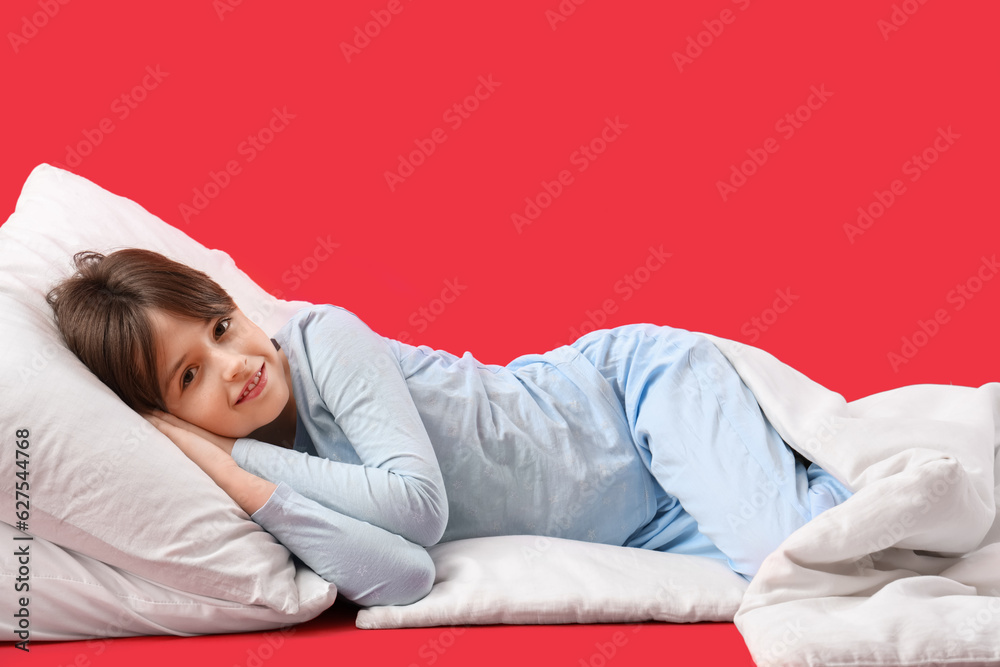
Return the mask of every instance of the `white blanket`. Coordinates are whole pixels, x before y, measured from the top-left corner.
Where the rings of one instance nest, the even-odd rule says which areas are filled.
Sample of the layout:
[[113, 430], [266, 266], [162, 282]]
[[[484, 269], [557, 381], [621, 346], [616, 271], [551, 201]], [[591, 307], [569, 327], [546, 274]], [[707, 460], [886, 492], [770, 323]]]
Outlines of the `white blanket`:
[[766, 560], [746, 592], [734, 619], [758, 665], [1000, 665], [1000, 522], [995, 521], [1000, 475], [997, 452], [1000, 441], [1000, 382], [976, 388], [936, 385], [907, 386], [849, 402], [761, 350], [733, 341], [709, 336], [736, 368], [781, 436], [796, 450], [822, 466], [856, 493], [846, 503], [827, 511], [794, 533]]

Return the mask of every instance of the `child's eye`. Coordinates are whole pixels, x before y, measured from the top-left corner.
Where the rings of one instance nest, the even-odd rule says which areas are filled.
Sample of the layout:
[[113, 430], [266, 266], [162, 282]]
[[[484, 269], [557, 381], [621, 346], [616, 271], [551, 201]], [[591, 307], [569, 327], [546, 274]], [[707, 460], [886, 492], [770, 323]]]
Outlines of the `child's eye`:
[[216, 326], [214, 331], [216, 338], [220, 338], [228, 329], [230, 325], [231, 319], [229, 317], [220, 319]]
[[182, 388], [186, 387], [194, 379], [194, 374], [192, 369], [187, 369], [184, 373], [182, 377]]

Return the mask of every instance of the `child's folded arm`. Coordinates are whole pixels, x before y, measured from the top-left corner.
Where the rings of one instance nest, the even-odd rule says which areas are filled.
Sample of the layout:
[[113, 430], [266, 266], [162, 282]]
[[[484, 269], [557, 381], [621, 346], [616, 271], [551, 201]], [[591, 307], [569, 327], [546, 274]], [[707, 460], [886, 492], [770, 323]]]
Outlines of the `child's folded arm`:
[[263, 444], [248, 438], [238, 440], [232, 454], [240, 466], [271, 482], [284, 481], [301, 494], [333, 510], [386, 529], [422, 546], [438, 543], [448, 522], [448, 506], [443, 478], [435, 451], [408, 389], [399, 362], [385, 341], [353, 314], [341, 308], [331, 306], [311, 310], [298, 326], [292, 328], [285, 346], [290, 362], [296, 366], [306, 386], [298, 388], [295, 398], [300, 414], [328, 411], [360, 457], [362, 465], [346, 464]]
[[297, 493], [286, 484], [280, 483], [263, 506], [251, 515], [252, 519], [273, 536], [321, 577], [335, 584], [341, 595], [363, 606], [409, 604], [424, 597], [434, 584], [435, 570], [433, 561], [425, 549], [393, 533], [326, 508]]
[[418, 475], [406, 478], [407, 473], [333, 461], [304, 453], [275, 446], [248, 438], [240, 438], [233, 447], [232, 456], [240, 468], [276, 484], [285, 483], [302, 495], [331, 510], [377, 526], [423, 546], [435, 544], [440, 538], [439, 529], [442, 523], [436, 510], [415, 487], [423, 483]]

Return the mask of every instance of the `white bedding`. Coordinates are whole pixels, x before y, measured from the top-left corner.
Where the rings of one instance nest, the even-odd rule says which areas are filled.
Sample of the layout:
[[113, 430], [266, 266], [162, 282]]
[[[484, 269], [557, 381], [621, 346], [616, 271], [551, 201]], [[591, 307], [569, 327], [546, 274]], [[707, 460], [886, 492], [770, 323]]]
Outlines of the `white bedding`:
[[[857, 491], [852, 498], [796, 531], [768, 558], [750, 586], [719, 563], [706, 559], [546, 538], [508, 536], [453, 542], [429, 548], [439, 573], [432, 594], [410, 606], [361, 610], [358, 627], [401, 627], [477, 623], [536, 623], [727, 620], [734, 617], [758, 665], [1000, 665], [1000, 525], [995, 520], [1000, 412], [1000, 383], [977, 388], [919, 385], [877, 394], [850, 403], [757, 348], [709, 336], [732, 362], [783, 439]], [[2, 420], [8, 434], [26, 426], [32, 429], [31, 525], [37, 558], [32, 565], [32, 638], [65, 639], [151, 633], [182, 634], [264, 629], [313, 617], [332, 603], [337, 590], [306, 569], [294, 567], [287, 551], [237, 511], [226, 496], [166, 440], [148, 442], [143, 457], [134, 458], [132, 426], [146, 424], [114, 398], [60, 344], [43, 296], [46, 286], [67, 269], [73, 250], [131, 244], [163, 251], [211, 273], [274, 328], [287, 307], [255, 286], [224, 254], [206, 249], [132, 203], [67, 172], [42, 164], [32, 173], [13, 216], [0, 231], [0, 327], [13, 346], [4, 359]], [[1, 521], [14, 524], [14, 474], [0, 476]], [[162, 489], [164, 470], [186, 490], [183, 503], [167, 513]], [[0, 581], [11, 587], [20, 567], [12, 549], [0, 553]], [[13, 615], [0, 620], [0, 642], [14, 639]], [[13, 438], [0, 442], [8, 474], [14, 461]], [[162, 518], [153, 531], [143, 517], [159, 512]], [[20, 532], [0, 524], [6, 540]], [[103, 512], [128, 505], [132, 511]]]
[[[849, 402], [761, 350], [734, 341], [708, 336], [733, 364], [783, 438], [806, 457], [817, 462], [854, 490], [856, 495], [797, 530], [765, 562], [750, 586], [709, 568], [708, 560], [649, 552], [640, 573], [650, 589], [664, 592], [658, 597], [631, 590], [628, 606], [610, 606], [601, 614], [581, 615], [579, 608], [598, 595], [590, 587], [582, 598], [571, 581], [611, 581], [614, 589], [628, 590], [608, 560], [583, 557], [583, 550], [600, 546], [613, 555], [625, 548], [568, 543], [556, 558], [519, 567], [523, 536], [483, 538], [430, 547], [439, 575], [429, 596], [406, 607], [375, 607], [358, 612], [357, 627], [372, 628], [481, 623], [625, 622], [641, 618], [686, 622], [734, 619], [758, 665], [1000, 665], [1000, 523], [995, 521], [1000, 433], [1000, 383], [991, 383], [978, 388], [932, 385], [908, 386]], [[766, 512], [766, 498], [749, 499], [747, 530], [752, 530], [753, 507]], [[675, 587], [682, 580], [698, 594]]]
[[780, 434], [795, 449], [821, 465], [856, 492], [853, 497], [797, 530], [767, 559], [745, 593], [734, 619], [758, 665], [1000, 665], [1000, 523], [995, 521], [999, 474], [997, 452], [1000, 441], [1000, 382], [976, 388], [936, 385], [908, 386], [848, 402], [763, 351], [736, 342], [709, 336], [737, 369]]

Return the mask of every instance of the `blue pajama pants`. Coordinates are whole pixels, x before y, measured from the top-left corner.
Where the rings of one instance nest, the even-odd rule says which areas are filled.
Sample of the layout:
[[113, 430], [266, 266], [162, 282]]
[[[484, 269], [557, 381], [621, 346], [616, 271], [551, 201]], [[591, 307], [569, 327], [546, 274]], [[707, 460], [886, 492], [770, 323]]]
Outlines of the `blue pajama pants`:
[[731, 568], [750, 581], [766, 556], [798, 528], [821, 513], [853, 495], [826, 471], [795, 454], [764, 416], [752, 393], [720, 350], [707, 338], [684, 330], [643, 324], [588, 334], [573, 344], [601, 373], [618, 396], [638, 452], [664, 493], [658, 497], [656, 517], [631, 537], [625, 545], [725, 559]]

